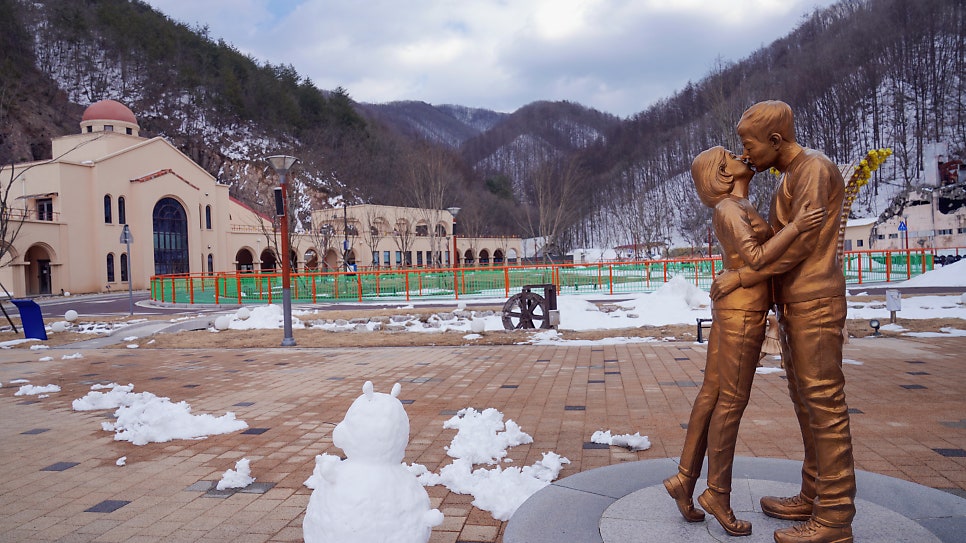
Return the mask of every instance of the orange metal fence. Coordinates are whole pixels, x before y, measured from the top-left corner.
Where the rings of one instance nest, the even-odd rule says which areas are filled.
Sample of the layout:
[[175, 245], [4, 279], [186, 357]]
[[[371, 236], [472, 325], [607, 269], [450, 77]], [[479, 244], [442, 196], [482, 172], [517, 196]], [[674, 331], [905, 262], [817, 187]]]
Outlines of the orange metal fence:
[[[492, 267], [466, 267], [399, 269], [371, 269], [354, 272], [329, 272], [307, 271], [292, 274], [291, 292], [293, 303], [313, 303], [337, 301], [402, 300], [435, 298], [456, 299], [463, 297], [507, 297], [523, 285], [553, 283], [560, 294], [598, 292], [604, 294], [630, 294], [656, 290], [673, 278], [680, 276], [706, 291], [722, 268], [720, 257], [701, 258], [582, 264], [534, 264]], [[281, 273], [230, 272], [226, 273], [155, 276], [151, 280], [151, 298], [160, 302], [194, 304], [259, 304], [281, 302]], [[842, 264], [848, 284], [857, 284], [903, 281], [932, 269], [936, 258], [935, 251], [928, 249], [885, 251], [857, 251], [845, 253]], [[959, 248], [947, 253], [959, 255]]]

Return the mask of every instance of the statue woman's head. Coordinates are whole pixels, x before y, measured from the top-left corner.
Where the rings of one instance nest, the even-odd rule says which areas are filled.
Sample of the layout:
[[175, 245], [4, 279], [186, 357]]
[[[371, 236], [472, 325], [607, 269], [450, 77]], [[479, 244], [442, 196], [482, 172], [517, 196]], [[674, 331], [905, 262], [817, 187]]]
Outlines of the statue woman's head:
[[721, 146], [716, 146], [702, 152], [695, 157], [692, 163], [691, 172], [695, 188], [702, 203], [707, 206], [713, 208], [731, 193], [734, 185], [734, 178], [723, 171], [730, 152]]

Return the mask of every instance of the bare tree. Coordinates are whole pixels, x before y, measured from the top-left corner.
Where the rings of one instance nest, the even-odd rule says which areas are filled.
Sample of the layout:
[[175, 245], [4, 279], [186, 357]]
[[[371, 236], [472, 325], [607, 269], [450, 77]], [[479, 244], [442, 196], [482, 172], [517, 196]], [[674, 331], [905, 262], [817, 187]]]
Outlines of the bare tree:
[[442, 219], [442, 212], [449, 192], [459, 178], [456, 160], [450, 152], [440, 147], [426, 147], [418, 156], [411, 154], [408, 161], [407, 182], [412, 203], [418, 209], [422, 219], [427, 223], [427, 232], [434, 262], [428, 264], [441, 265], [441, 237], [437, 227]]
[[364, 220], [364, 224], [361, 225], [360, 232], [365, 244], [373, 255], [373, 259], [372, 266], [379, 267], [378, 250], [379, 244], [384, 237], [389, 234], [388, 230], [388, 226], [380, 215], [378, 209], [370, 205], [366, 210]]
[[580, 167], [578, 160], [574, 158], [564, 161], [547, 158], [531, 170], [526, 188], [525, 194], [530, 205], [523, 218], [525, 222], [524, 227], [532, 237], [540, 238], [544, 243], [544, 256], [547, 257], [550, 251], [559, 252], [563, 251], [562, 234], [576, 221], [580, 186], [585, 174]]
[[333, 224], [324, 218], [324, 212], [317, 212], [312, 215], [317, 218], [312, 224], [309, 237], [319, 255], [320, 265], [323, 269], [327, 267], [325, 259], [331, 249], [335, 247], [336, 230]]
[[397, 220], [392, 236], [394, 243], [401, 253], [402, 257], [401, 265], [407, 267], [412, 266], [411, 251], [415, 238], [415, 232], [412, 227], [410, 221], [401, 218]]

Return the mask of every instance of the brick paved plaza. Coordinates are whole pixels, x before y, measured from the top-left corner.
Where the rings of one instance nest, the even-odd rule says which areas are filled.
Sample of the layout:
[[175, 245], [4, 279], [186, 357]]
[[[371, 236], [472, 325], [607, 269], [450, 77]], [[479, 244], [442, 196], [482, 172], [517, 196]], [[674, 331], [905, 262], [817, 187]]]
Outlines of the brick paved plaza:
[[[311, 491], [303, 485], [319, 453], [341, 454], [331, 443], [331, 432], [368, 379], [383, 393], [398, 381], [411, 421], [411, 439], [405, 459], [436, 471], [449, 460], [444, 450], [456, 432], [441, 426], [455, 411], [467, 407], [499, 409], [535, 438], [533, 443], [508, 449], [514, 466], [529, 465], [550, 449], [571, 459], [560, 477], [612, 464], [678, 456], [684, 437], [683, 427], [702, 378], [705, 345], [682, 342], [596, 346], [493, 346], [348, 349], [164, 350], [114, 348], [82, 351], [83, 359], [60, 359], [74, 350], [0, 350], [0, 454], [5, 472], [0, 481], [0, 541], [207, 542], [301, 541], [302, 519]], [[845, 349], [846, 373], [857, 468], [966, 496], [966, 338], [894, 339], [854, 339]], [[134, 383], [136, 392], [147, 391], [191, 404], [194, 414], [233, 412], [248, 423], [249, 430], [202, 439], [135, 446], [100, 428], [112, 411], [74, 412], [70, 402], [86, 394], [93, 383]], [[758, 375], [739, 437], [738, 456], [800, 459], [801, 448], [782, 374]], [[427, 488], [433, 502], [446, 516], [430, 540], [436, 543], [501, 541], [505, 525], [471, 505], [472, 497], [454, 494], [440, 486]], [[256, 486], [238, 493], [207, 491], [242, 456], [250, 459]], [[589, 443], [593, 431], [649, 435], [653, 447], [634, 453], [615, 447], [604, 449]], [[27, 379], [34, 385], [58, 384], [63, 390], [46, 398], [15, 396], [14, 379]], [[125, 467], [114, 465], [122, 455], [128, 457]]]

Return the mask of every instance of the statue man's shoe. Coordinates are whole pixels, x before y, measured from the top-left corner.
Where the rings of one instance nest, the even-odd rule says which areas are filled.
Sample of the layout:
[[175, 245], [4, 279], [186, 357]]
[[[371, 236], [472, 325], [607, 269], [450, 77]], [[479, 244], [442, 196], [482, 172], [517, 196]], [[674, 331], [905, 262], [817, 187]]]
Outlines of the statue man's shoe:
[[679, 510], [686, 521], [691, 522], [699, 522], [705, 519], [705, 513], [695, 508], [693, 503], [692, 496], [694, 485], [694, 479], [688, 479], [680, 473], [664, 480], [664, 485], [669, 495], [674, 499]]
[[828, 527], [812, 519], [800, 524], [774, 531], [774, 543], [854, 543], [851, 526], [841, 527]]
[[810, 519], [812, 515], [813, 505], [813, 501], [806, 498], [799, 494], [791, 497], [785, 497], [765, 496], [760, 499], [760, 504], [763, 512], [768, 516], [775, 518], [786, 520], [805, 521]]

